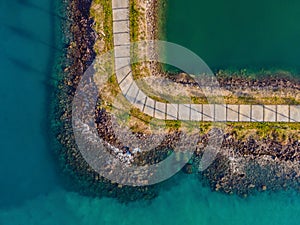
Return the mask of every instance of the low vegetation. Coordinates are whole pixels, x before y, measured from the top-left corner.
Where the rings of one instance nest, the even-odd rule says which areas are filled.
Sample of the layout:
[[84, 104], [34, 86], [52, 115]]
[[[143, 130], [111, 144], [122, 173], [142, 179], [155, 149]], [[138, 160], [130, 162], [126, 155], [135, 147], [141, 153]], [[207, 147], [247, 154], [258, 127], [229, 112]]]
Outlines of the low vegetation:
[[93, 28], [96, 32], [98, 36], [97, 40], [96, 41], [94, 49], [97, 54], [102, 54], [112, 49], [113, 49], [113, 32], [112, 11], [111, 0], [93, 0], [90, 12], [90, 14], [94, 21], [94, 25]]

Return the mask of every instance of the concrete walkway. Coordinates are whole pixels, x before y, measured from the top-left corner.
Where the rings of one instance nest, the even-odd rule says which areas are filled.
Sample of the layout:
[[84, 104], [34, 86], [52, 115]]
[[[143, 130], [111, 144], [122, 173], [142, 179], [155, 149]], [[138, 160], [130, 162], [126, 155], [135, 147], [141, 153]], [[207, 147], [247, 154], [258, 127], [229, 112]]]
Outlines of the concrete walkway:
[[233, 105], [227, 104], [223, 105], [217, 104], [172, 104], [159, 102], [150, 98], [141, 90], [139, 88], [133, 78], [130, 63], [130, 41], [129, 18], [129, 0], [112, 0], [113, 18], [113, 30], [115, 53], [115, 69], [118, 83], [123, 94], [129, 102], [146, 114], [157, 119], [176, 120], [205, 121], [220, 121], [243, 122], [300, 122], [300, 105]]

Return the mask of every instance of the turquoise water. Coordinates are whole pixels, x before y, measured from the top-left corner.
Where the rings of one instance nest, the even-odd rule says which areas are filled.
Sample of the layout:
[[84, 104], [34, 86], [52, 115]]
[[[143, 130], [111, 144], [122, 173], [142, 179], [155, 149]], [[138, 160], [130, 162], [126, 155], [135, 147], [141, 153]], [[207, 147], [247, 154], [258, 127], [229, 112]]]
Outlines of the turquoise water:
[[168, 41], [174, 42], [182, 45], [196, 52], [212, 69], [221, 68], [291, 68], [300, 69], [300, 27], [299, 23], [300, 19], [300, 1], [294, 0], [287, 1], [277, 0], [254, 0], [250, 1], [230, 0], [201, 0], [196, 1], [168, 0], [168, 7], [166, 29], [166, 34]]
[[51, 74], [55, 54], [60, 44], [55, 42], [53, 21], [56, 17], [52, 0], [14, 0], [6, 1], [0, 0], [0, 59], [1, 71], [0, 82], [1, 86], [0, 91], [1, 106], [0, 115], [1, 134], [0, 149], [0, 225], [81, 225], [158, 224], [171, 224], [212, 225], [216, 224], [231, 225], [237, 224], [298, 225], [300, 212], [300, 197], [292, 192], [264, 193], [244, 199], [233, 196], [227, 196], [210, 191], [207, 187], [203, 187], [196, 177], [190, 176], [183, 176], [173, 187], [162, 191], [159, 197], [151, 202], [137, 202], [126, 205], [119, 203], [113, 199], [102, 199], [85, 197], [66, 190], [60, 183], [60, 176], [48, 137], [49, 129], [47, 121], [47, 112], [50, 101], [49, 94], [51, 87], [48, 81]]
[[299, 225], [299, 219], [300, 206], [299, 202], [300, 198], [290, 193], [280, 193], [270, 195], [265, 193], [258, 196], [243, 199], [231, 196], [227, 196], [216, 193], [212, 193], [209, 189], [201, 187], [196, 179], [190, 178], [186, 178], [179, 185], [161, 193], [161, 195], [151, 203], [144, 203], [138, 202], [127, 205], [121, 204], [111, 199], [96, 199], [79, 196], [75, 193], [67, 192], [61, 189], [52, 191], [46, 195], [41, 195], [24, 202], [21, 206], [8, 209], [2, 209], [0, 212], [0, 223], [7, 225], [26, 224], [44, 224], [51, 225], [55, 224], [90, 225], [116, 224], [125, 225], [150, 225], [159, 224], [164, 225], [169, 224], [180, 225], [184, 224], [199, 225], [251, 225], [255, 224], [264, 225]]
[[48, 86], [47, 79], [50, 76], [54, 51], [53, 46], [52, 21], [51, 8], [50, 0], [28, 1], [16, 0], [6, 1], [0, 0], [0, 59], [1, 71], [0, 82], [1, 86], [0, 91], [1, 100], [0, 125], [1, 125], [0, 144], [1, 155], [0, 160], [0, 207], [11, 205], [21, 204], [25, 201], [37, 196], [47, 193], [55, 188], [57, 178], [53, 166], [53, 159], [49, 150], [47, 138], [48, 131], [47, 122], [47, 106], [49, 102], [47, 95]]

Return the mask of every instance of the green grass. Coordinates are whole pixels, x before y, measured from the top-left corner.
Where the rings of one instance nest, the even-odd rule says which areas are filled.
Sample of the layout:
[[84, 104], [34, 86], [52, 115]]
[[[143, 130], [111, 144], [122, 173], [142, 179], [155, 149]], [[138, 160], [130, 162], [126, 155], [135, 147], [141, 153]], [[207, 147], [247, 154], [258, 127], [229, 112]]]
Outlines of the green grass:
[[232, 133], [236, 139], [242, 140], [250, 138], [261, 139], [259, 140], [266, 139], [270, 139], [275, 140], [279, 142], [286, 142], [289, 138], [297, 141], [300, 137], [300, 123], [287, 123], [255, 122], [239, 122], [237, 123], [227, 123], [226, 131]]
[[139, 35], [139, 23], [140, 11], [138, 9], [136, 0], [131, 0], [129, 1], [130, 9], [129, 19], [130, 25], [130, 37], [132, 42], [134, 42], [138, 41]]
[[98, 34], [100, 36], [100, 40], [103, 40], [105, 45], [103, 51], [100, 51], [97, 47], [97, 42], [94, 49], [97, 54], [98, 54], [109, 51], [109, 50], [113, 49], [113, 28], [112, 15], [112, 11], [111, 0], [93, 0], [90, 12], [90, 16], [92, 17], [95, 22], [94, 29]]
[[[130, 42], [135, 43], [140, 41], [145, 40], [145, 37], [142, 35], [146, 33], [141, 29], [141, 25], [140, 23], [144, 14], [138, 4], [138, 0], [129, 0], [130, 10], [129, 15], [130, 35]], [[142, 65], [139, 61], [140, 58], [138, 54], [139, 53], [131, 52], [131, 57], [134, 63], [136, 61], [138, 62], [131, 64], [133, 78], [137, 80], [146, 76], [149, 76], [150, 72], [144, 67]]]
[[164, 103], [171, 103], [169, 101], [162, 98], [158, 96], [152, 95], [146, 95], [150, 98], [151, 98], [156, 101]]
[[181, 126], [181, 121], [177, 120], [166, 120], [166, 127], [172, 129], [172, 130], [176, 130], [180, 128]]

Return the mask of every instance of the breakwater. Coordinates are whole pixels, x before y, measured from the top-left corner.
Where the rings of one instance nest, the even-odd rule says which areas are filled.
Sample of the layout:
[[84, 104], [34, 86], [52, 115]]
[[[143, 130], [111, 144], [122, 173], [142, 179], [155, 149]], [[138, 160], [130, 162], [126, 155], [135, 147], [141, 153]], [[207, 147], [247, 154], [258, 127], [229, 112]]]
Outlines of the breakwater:
[[[71, 107], [74, 94], [80, 78], [95, 56], [93, 45], [97, 37], [92, 28], [93, 22], [89, 15], [89, 11], [91, 2], [76, 1], [68, 5], [70, 21], [67, 22], [65, 27], [66, 47], [66, 55], [62, 64], [61, 82], [59, 82], [56, 94], [57, 100], [54, 110], [55, 120], [54, 130], [56, 137], [59, 141], [60, 145], [57, 149], [57, 154], [60, 160], [62, 168], [70, 179], [68, 184], [81, 193], [96, 196], [106, 196], [115, 197], [125, 201], [140, 199], [148, 199], [157, 196], [159, 190], [159, 186], [142, 187], [138, 188], [128, 187], [112, 183], [99, 175], [89, 167], [77, 149], [74, 139], [72, 128]], [[263, 142], [256, 141], [250, 138], [243, 141], [239, 141], [233, 132], [227, 132], [224, 137], [225, 141], [224, 147], [214, 164], [202, 173], [198, 173], [197, 169], [197, 164], [203, 152], [203, 147], [207, 141], [207, 136], [203, 135], [198, 149], [192, 161], [193, 163], [187, 165], [183, 170], [188, 173], [196, 173], [202, 181], [207, 181], [214, 190], [223, 191], [227, 193], [236, 193], [240, 195], [244, 195], [250, 192], [258, 190], [274, 189], [275, 190], [285, 187], [297, 187], [299, 176], [297, 170], [298, 148], [298, 143], [295, 139], [291, 139], [286, 143], [278, 143], [276, 140], [268, 139]], [[159, 148], [145, 155], [138, 155], [133, 161], [138, 164], [153, 163], [161, 160], [168, 155], [168, 149], [172, 149], [179, 132], [174, 132], [168, 136]], [[99, 134], [112, 145], [116, 144], [112, 128], [110, 130], [110, 114], [100, 107], [96, 109], [96, 116], [95, 121], [102, 121], [97, 124]], [[256, 176], [250, 175], [254, 172], [262, 177], [268, 173], [271, 174], [277, 173], [279, 168], [283, 175], [276, 179], [271, 181], [258, 179]], [[239, 167], [250, 168], [242, 173], [236, 173], [237, 169], [231, 169]], [[255, 167], [255, 170], [251, 170], [251, 164], [262, 165]], [[234, 157], [229, 156], [229, 152], [234, 153]], [[266, 170], [267, 166], [271, 170]], [[261, 144], [265, 147], [260, 148]], [[241, 184], [235, 186], [232, 184]]]

